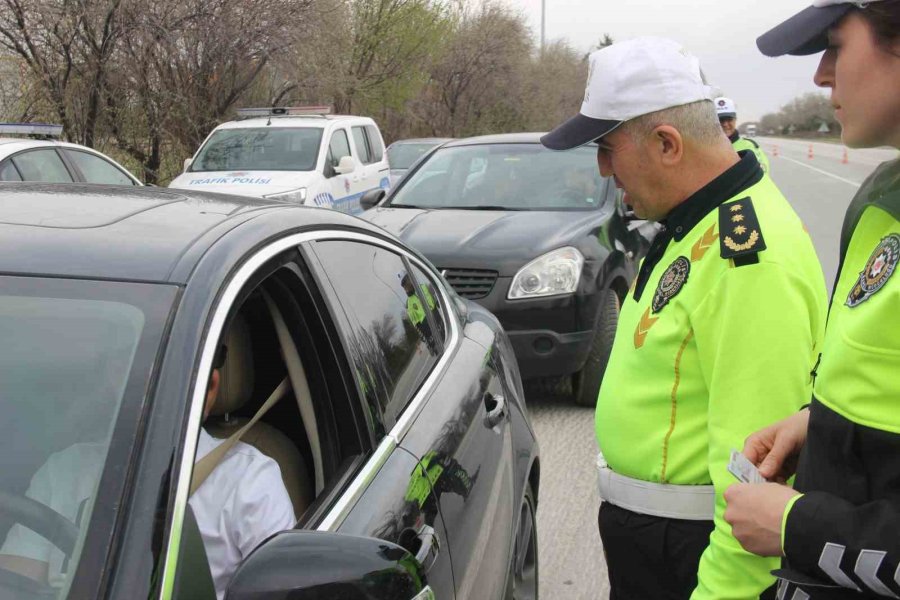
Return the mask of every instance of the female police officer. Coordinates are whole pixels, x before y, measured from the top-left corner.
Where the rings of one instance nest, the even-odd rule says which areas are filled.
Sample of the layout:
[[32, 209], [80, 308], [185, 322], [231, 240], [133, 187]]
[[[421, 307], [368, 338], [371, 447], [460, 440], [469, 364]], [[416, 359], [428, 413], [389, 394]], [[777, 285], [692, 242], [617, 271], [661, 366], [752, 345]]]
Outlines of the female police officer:
[[[900, 159], [882, 165], [866, 180], [847, 212], [841, 239], [841, 268], [834, 290], [821, 361], [810, 408], [749, 437], [743, 450], [767, 478], [784, 482], [797, 464], [796, 490], [776, 483], [734, 485], [726, 493], [728, 508], [725, 517], [732, 525], [734, 535], [746, 549], [761, 555], [785, 555], [778, 597], [788, 600], [870, 597], [900, 598], [900, 310], [900, 275], [895, 276], [900, 255]], [[839, 0], [816, 0], [813, 5], [760, 38], [757, 43], [765, 55], [808, 54], [826, 50], [814, 78], [817, 85], [831, 90], [831, 100], [843, 129], [843, 142], [852, 147], [900, 146], [900, 0], [872, 0], [866, 4]]]

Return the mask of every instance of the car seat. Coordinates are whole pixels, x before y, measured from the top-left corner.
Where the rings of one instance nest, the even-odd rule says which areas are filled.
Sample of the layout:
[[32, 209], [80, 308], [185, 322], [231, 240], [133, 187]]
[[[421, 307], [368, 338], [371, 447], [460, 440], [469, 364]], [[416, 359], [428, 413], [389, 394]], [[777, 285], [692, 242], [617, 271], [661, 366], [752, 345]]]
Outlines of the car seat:
[[[210, 435], [218, 439], [227, 439], [249, 421], [249, 418], [231, 416], [252, 398], [254, 390], [254, 373], [252, 348], [249, 328], [242, 315], [236, 315], [226, 337], [227, 352], [225, 363], [220, 369], [220, 383], [218, 396], [204, 427]], [[297, 447], [283, 432], [263, 421], [259, 421], [240, 438], [241, 439], [278, 463], [284, 483], [293, 504], [295, 516], [299, 518], [314, 499], [315, 491], [307, 467]]]

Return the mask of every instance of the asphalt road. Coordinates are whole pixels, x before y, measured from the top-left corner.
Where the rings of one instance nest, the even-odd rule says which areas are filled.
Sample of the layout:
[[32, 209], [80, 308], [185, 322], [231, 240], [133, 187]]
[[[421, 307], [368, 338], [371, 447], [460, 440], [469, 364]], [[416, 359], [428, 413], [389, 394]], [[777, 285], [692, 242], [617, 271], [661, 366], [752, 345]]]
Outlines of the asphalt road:
[[[592, 600], [608, 598], [608, 582], [596, 522], [599, 504], [594, 467], [596, 448], [593, 429], [593, 409], [577, 408], [569, 401], [533, 392], [527, 399], [542, 452], [542, 466], [538, 513], [540, 595], [546, 600]], [[756, 138], [770, 158], [772, 176], [807, 226], [818, 252], [829, 288], [836, 272], [839, 235], [844, 212], [853, 195], [866, 177], [879, 163], [897, 156], [894, 150], [848, 150], [845, 164], [843, 145], [803, 142], [773, 138]]]

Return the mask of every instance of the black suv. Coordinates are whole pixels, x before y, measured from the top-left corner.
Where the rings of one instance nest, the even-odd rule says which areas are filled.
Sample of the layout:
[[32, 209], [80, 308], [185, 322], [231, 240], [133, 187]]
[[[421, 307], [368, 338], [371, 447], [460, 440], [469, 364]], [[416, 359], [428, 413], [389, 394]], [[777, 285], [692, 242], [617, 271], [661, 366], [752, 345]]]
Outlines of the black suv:
[[362, 199], [363, 208], [376, 206], [361, 216], [380, 225], [423, 253], [436, 265], [445, 279], [461, 296], [478, 302], [497, 315], [512, 342], [523, 377], [531, 379], [573, 377], [572, 393], [577, 404], [594, 405], [612, 345], [620, 303], [635, 276], [638, 262], [656, 231], [655, 225], [635, 220], [629, 213], [613, 180], [599, 176], [594, 143], [569, 152], [553, 152], [542, 147], [537, 133], [497, 135], [450, 141], [423, 158], [385, 198], [382, 191], [373, 191]]

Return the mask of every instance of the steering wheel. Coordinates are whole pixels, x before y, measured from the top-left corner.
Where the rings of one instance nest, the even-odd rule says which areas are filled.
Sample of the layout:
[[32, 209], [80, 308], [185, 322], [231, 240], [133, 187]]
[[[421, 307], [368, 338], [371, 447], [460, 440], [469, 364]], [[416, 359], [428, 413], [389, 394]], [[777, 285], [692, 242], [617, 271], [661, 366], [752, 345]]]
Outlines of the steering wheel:
[[[25, 496], [13, 494], [0, 490], [0, 513], [44, 537], [68, 557], [73, 553], [78, 536], [78, 528], [64, 516], [44, 505]], [[0, 588], [8, 592], [19, 593], [12, 597], [35, 598], [46, 597], [55, 598], [57, 592], [46, 585], [4, 568], [0, 568]]]

